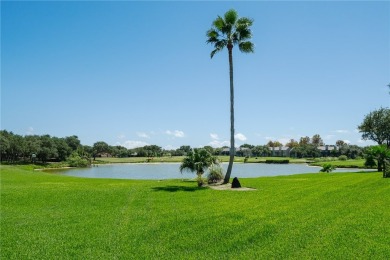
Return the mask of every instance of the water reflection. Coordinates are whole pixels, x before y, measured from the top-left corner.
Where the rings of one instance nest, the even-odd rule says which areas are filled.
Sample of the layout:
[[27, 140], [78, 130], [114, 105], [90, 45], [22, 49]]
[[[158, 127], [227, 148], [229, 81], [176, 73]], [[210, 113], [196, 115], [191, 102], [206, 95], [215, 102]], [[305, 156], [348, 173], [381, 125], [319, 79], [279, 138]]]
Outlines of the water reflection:
[[[191, 179], [195, 177], [195, 173], [186, 172], [180, 173], [179, 169], [180, 163], [153, 163], [151, 164], [122, 164], [100, 165], [98, 167], [94, 167], [81, 169], [72, 169], [57, 171], [55, 172], [57, 173], [65, 175], [90, 178], [101, 178], [124, 179]], [[241, 177], [246, 178], [268, 176], [289, 175], [303, 173], [318, 173], [321, 167], [314, 167], [303, 164], [274, 164], [252, 163], [243, 164], [241, 163], [235, 163], [233, 169], [231, 177]], [[333, 172], [350, 172], [363, 171], [357, 169], [338, 169]], [[222, 164], [222, 166], [226, 172], [227, 164]]]

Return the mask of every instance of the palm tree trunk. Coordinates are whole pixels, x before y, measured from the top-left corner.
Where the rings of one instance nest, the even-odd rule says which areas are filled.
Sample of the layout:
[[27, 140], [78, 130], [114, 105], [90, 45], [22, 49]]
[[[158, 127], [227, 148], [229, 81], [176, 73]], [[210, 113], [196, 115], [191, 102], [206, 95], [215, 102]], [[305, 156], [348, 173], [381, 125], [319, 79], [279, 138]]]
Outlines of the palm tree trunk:
[[234, 131], [235, 133], [234, 126], [234, 96], [233, 75], [233, 65], [232, 50], [233, 46], [234, 45], [228, 44], [227, 49], [228, 47], [229, 59], [229, 64], [230, 84], [230, 136], [230, 155], [229, 162], [226, 174], [224, 179], [224, 183], [229, 183], [230, 178], [232, 170], [234, 158], [235, 151], [234, 136]]

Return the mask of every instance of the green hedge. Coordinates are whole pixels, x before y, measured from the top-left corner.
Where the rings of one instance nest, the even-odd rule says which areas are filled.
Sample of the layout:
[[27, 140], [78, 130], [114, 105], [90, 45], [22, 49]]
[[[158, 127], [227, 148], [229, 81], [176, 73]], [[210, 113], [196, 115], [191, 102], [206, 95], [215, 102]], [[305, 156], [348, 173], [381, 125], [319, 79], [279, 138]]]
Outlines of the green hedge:
[[266, 160], [265, 163], [272, 164], [288, 164], [289, 162], [290, 161], [286, 159], [276, 160], [278, 159], [274, 159], [270, 160]]

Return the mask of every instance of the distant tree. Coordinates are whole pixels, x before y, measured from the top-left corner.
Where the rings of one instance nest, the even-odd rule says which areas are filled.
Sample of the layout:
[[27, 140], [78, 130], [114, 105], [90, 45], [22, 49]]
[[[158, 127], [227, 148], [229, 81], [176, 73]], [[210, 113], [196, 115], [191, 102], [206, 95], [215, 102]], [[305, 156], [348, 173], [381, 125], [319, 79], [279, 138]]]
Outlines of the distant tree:
[[25, 137], [26, 148], [24, 156], [25, 158], [29, 158], [32, 162], [34, 160], [33, 155], [37, 156], [37, 155], [41, 148], [41, 141], [39, 136], [37, 135], [29, 135]]
[[295, 153], [297, 157], [304, 158], [313, 158], [320, 157], [321, 154], [317, 146], [309, 143], [310, 144], [301, 144], [298, 146], [294, 148]]
[[269, 142], [268, 140], [267, 146], [270, 147], [275, 147], [274, 143], [271, 139]]
[[351, 159], [355, 159], [358, 157], [362, 157], [363, 155], [363, 149], [360, 147], [356, 145], [351, 145], [345, 144], [339, 148], [339, 155], [344, 155]]
[[56, 158], [58, 158], [58, 153], [55, 142], [54, 141], [50, 136], [51, 135], [42, 135], [44, 136], [40, 136], [40, 141], [41, 147], [39, 151], [38, 152], [37, 157], [43, 162], [41, 163], [46, 163], [49, 159]]
[[207, 43], [214, 45], [214, 50], [210, 53], [211, 59], [218, 52], [222, 51], [225, 47], [228, 50], [229, 62], [230, 90], [230, 157], [227, 172], [225, 176], [224, 183], [228, 183], [229, 182], [233, 165], [235, 151], [234, 138], [234, 96], [233, 73], [233, 47], [237, 45], [241, 52], [248, 53], [254, 52], [254, 44], [249, 41], [252, 36], [251, 27], [253, 23], [253, 20], [245, 17], [240, 18], [235, 10], [231, 9], [225, 13], [224, 17], [219, 16], [213, 21], [211, 29], [207, 31]]
[[121, 158], [128, 157], [128, 149], [122, 146], [118, 145], [119, 146], [115, 146], [111, 147], [112, 156]]
[[269, 146], [265, 145], [263, 146], [255, 146], [252, 150], [253, 157], [254, 156], [268, 156], [272, 153], [271, 152], [269, 148]]
[[361, 131], [363, 140], [371, 140], [377, 142], [379, 145], [386, 144], [389, 149], [390, 147], [390, 109], [386, 108], [381, 108], [371, 112], [367, 115], [365, 117], [362, 123], [358, 127], [360, 133]]
[[307, 137], [301, 137], [299, 143], [299, 145], [306, 145], [310, 144], [310, 137], [306, 136]]
[[162, 148], [160, 146], [154, 145], [148, 145], [143, 147], [147, 154], [147, 157], [158, 157], [162, 156], [163, 152]]
[[185, 152], [184, 153], [184, 155], [191, 151], [192, 150], [190, 146], [188, 145], [182, 145], [178, 150]]
[[1, 130], [0, 133], [0, 149], [1, 155], [0, 159], [1, 161], [6, 160], [8, 160], [8, 157], [10, 149], [10, 133], [5, 130]]
[[16, 135], [16, 134], [12, 136], [10, 144], [11, 152], [13, 160], [13, 161], [17, 161], [21, 158], [22, 158], [26, 148], [25, 140], [24, 139], [21, 135]]
[[202, 176], [206, 169], [212, 166], [213, 165], [218, 164], [218, 161], [216, 157], [215, 157], [205, 149], [195, 149], [191, 151], [187, 154], [187, 155], [183, 160], [180, 166], [180, 171], [181, 173], [186, 170], [193, 172], [196, 172], [197, 176], [197, 178], [198, 186], [202, 186], [203, 184]]
[[272, 141], [270, 140], [267, 144], [268, 147], [281, 147], [284, 145], [278, 141]]
[[79, 155], [82, 156], [89, 157], [89, 158], [93, 156], [93, 147], [91, 146], [85, 145], [81, 145], [81, 146], [78, 151]]
[[346, 144], [343, 140], [337, 140], [336, 142], [336, 146], [339, 147], [341, 147]]
[[207, 150], [209, 153], [213, 155], [214, 153], [214, 148], [210, 146], [204, 146], [203, 149]]
[[287, 147], [292, 148], [296, 147], [300, 144], [298, 142], [293, 139], [289, 139], [291, 140], [286, 144]]
[[76, 135], [72, 135], [74, 136], [65, 137], [65, 141], [69, 147], [70, 147], [72, 151], [76, 151], [81, 144], [81, 143], [77, 136]]
[[64, 161], [68, 158], [67, 157], [71, 155], [72, 151], [72, 150], [68, 145], [68, 144], [64, 138], [52, 137], [54, 143], [57, 150], [57, 159], [60, 161]]
[[239, 146], [241, 147], [239, 148], [245, 148], [252, 149], [256, 146], [248, 144], [244, 144]]
[[105, 153], [109, 153], [110, 149], [109, 145], [103, 141], [99, 141], [93, 144], [93, 155], [94, 161], [98, 155], [101, 154]]
[[316, 134], [312, 137], [311, 142], [312, 144], [318, 146], [316, 147], [320, 146], [323, 146], [324, 144], [324, 143], [320, 135], [318, 134]]
[[240, 150], [241, 151], [237, 152], [238, 155], [246, 157], [251, 157], [252, 155], [252, 149], [256, 146], [248, 144], [244, 144], [239, 146]]

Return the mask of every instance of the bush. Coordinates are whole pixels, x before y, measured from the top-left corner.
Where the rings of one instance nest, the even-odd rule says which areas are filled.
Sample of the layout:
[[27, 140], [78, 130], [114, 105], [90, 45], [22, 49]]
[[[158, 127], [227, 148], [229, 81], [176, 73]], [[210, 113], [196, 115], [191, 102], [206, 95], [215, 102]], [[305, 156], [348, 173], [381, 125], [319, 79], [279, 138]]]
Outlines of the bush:
[[289, 162], [290, 161], [286, 159], [276, 160], [278, 159], [274, 159], [270, 160], [266, 160], [265, 163], [272, 164], [288, 164]]
[[377, 165], [373, 156], [371, 155], [367, 155], [366, 158], [364, 165], [365, 167], [369, 168], [373, 168], [377, 166]]
[[385, 166], [383, 170], [383, 174], [384, 172], [383, 177], [386, 178], [390, 178], [390, 161], [388, 160], [384, 160], [384, 166]]
[[69, 166], [72, 167], [86, 167], [90, 166], [90, 164], [88, 160], [84, 158], [82, 158], [75, 152], [73, 153], [72, 153], [70, 157], [69, 157], [67, 161]]
[[349, 158], [345, 155], [340, 155], [338, 158], [338, 160], [343, 161], [345, 161]]
[[321, 168], [320, 172], [328, 172], [326, 173], [332, 172], [335, 168], [336, 167], [330, 164], [324, 164], [322, 170]]
[[207, 179], [208, 183], [216, 183], [224, 179], [223, 168], [217, 165], [214, 165], [210, 167], [209, 172]]

